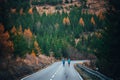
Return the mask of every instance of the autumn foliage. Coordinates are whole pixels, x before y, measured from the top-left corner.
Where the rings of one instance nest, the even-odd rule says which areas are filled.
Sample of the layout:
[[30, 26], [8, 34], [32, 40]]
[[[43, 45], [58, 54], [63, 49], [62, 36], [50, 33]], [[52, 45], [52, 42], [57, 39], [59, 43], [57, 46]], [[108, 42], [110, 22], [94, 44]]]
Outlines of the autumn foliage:
[[85, 25], [84, 22], [83, 18], [81, 17], [79, 21], [79, 24], [83, 26]]
[[95, 17], [91, 17], [91, 22], [94, 26], [96, 24], [94, 18]]
[[33, 51], [35, 50], [32, 50], [31, 54], [35, 59], [36, 55], [35, 52]]
[[13, 47], [13, 42], [9, 40], [10, 36], [8, 32], [6, 32], [8, 31], [4, 32], [4, 27], [1, 23], [0, 25], [0, 57], [8, 57], [9, 54], [13, 52], [14, 48]]
[[11, 13], [16, 13], [16, 9], [14, 8], [12, 8], [10, 9]]
[[32, 36], [33, 36], [31, 31], [29, 27], [28, 29], [25, 29], [24, 32], [24, 37], [28, 42], [28, 48], [30, 48], [30, 44], [32, 44], [30, 42], [32, 38]]
[[13, 26], [12, 30], [11, 28], [11, 33], [14, 33], [12, 34], [17, 35], [17, 31], [15, 26]]
[[37, 49], [37, 53], [40, 54], [41, 54], [40, 48], [38, 42], [36, 41], [34, 41], [34, 46], [36, 51]]
[[63, 20], [63, 24], [66, 25], [70, 25], [70, 21], [68, 17], [65, 17]]
[[104, 17], [103, 12], [100, 11], [98, 15], [98, 16], [100, 20], [104, 20], [105, 19], [105, 15]]
[[29, 39], [30, 38], [32, 38], [32, 33], [30, 29], [30, 28], [26, 29], [24, 31], [24, 36]]
[[30, 8], [28, 11], [29, 14], [33, 14], [33, 8]]

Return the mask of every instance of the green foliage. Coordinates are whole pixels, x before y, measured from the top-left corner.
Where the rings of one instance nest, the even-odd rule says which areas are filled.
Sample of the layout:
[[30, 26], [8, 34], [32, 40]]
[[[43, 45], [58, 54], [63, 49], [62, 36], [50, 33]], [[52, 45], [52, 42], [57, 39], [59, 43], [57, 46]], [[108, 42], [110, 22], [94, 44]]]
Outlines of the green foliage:
[[27, 44], [28, 45], [26, 41], [22, 35], [15, 35], [17, 36], [13, 36], [12, 41], [13, 39], [14, 47], [14, 55], [15, 57], [19, 56], [20, 57], [24, 57], [26, 53], [28, 50]]
[[120, 4], [120, 1], [114, 0], [115, 1], [110, 1], [110, 5], [114, 6], [115, 10], [116, 11], [114, 11], [110, 9], [106, 15], [107, 20], [106, 21], [106, 26], [108, 27], [105, 27], [103, 33], [102, 31], [102, 35], [103, 37], [98, 41], [96, 42], [100, 42], [95, 44], [95, 45], [97, 49], [97, 53], [96, 51], [95, 53], [98, 58], [98, 60], [97, 64], [101, 72], [111, 77], [116, 80], [120, 79], [120, 71], [119, 69], [120, 65], [119, 60], [120, 62], [120, 54], [119, 56], [120, 50], [120, 35], [119, 37], [120, 31], [120, 26], [119, 28], [120, 22], [120, 16], [119, 18], [120, 13], [119, 12], [120, 8], [118, 4]]
[[[47, 55], [49, 56], [51, 51], [52, 52], [53, 52], [55, 57], [58, 58], [63, 57], [61, 56], [68, 57], [69, 57], [69, 53], [67, 51], [67, 46], [72, 46], [79, 50], [81, 53], [88, 52], [88, 53], [92, 53], [94, 48], [91, 48], [91, 50], [87, 50], [92, 46], [92, 43], [89, 42], [94, 42], [96, 38], [95, 39], [89, 35], [96, 30], [101, 28], [101, 24], [104, 22], [102, 21], [100, 21], [96, 15], [84, 14], [81, 13], [82, 9], [82, 7], [71, 7], [71, 10], [69, 14], [68, 14], [64, 12], [63, 11], [61, 15], [59, 12], [52, 14], [47, 14], [47, 15], [44, 13], [41, 15], [40, 16], [35, 7], [33, 9], [33, 14], [29, 14], [28, 11], [30, 9], [29, 0], [22, 3], [21, 1], [16, 0], [15, 2], [11, 1], [8, 1], [11, 3], [7, 3], [5, 4], [11, 6], [4, 11], [8, 12], [5, 14], [8, 15], [5, 24], [6, 22], [6, 30], [9, 30], [13, 27], [11, 26], [16, 26], [17, 30], [21, 24], [22, 26], [23, 31], [28, 28], [31, 30], [34, 36], [30, 42], [31, 44], [29, 49], [28, 47], [25, 51], [24, 48], [20, 46], [26, 45], [25, 46], [25, 48], [28, 43], [25, 40], [24, 42], [24, 38], [20, 36], [20, 40], [17, 41], [18, 36], [17, 36], [11, 40], [13, 40], [15, 45], [16, 45], [15, 52], [16, 55], [21, 56], [26, 55], [23, 53], [27, 52], [31, 52], [33, 49], [35, 52], [34, 48], [33, 43], [34, 45], [34, 40], [38, 40], [37, 41], [40, 47], [42, 53]], [[39, 2], [35, 2], [37, 1], [33, 0], [32, 4], [38, 5], [44, 4], [48, 4], [55, 5], [61, 3], [62, 0], [51, 0], [45, 1], [47, 0], [42, 0]], [[100, 24], [92, 25], [90, 21], [92, 16], [93, 17], [94, 17], [95, 22]], [[80, 18], [83, 18], [85, 26], [84, 27], [81, 25], [79, 23]], [[68, 18], [69, 20], [68, 19], [69, 24], [67, 25], [66, 26], [63, 22], [64, 18]], [[11, 13], [10, 9], [12, 8], [16, 8], [17, 9], [15, 13]], [[81, 40], [76, 46], [75, 42], [75, 39], [81, 39]], [[20, 14], [20, 9], [23, 8], [23, 14]], [[87, 39], [83, 36], [87, 34], [89, 36]], [[60, 6], [55, 7], [58, 9], [62, 9], [62, 7]], [[18, 8], [16, 5], [19, 3], [19, 4]], [[16, 53], [19, 52], [20, 54]], [[104, 25], [104, 24], [102, 25], [103, 27]], [[20, 48], [21, 47], [19, 50], [18, 47]], [[17, 4], [15, 4], [16, 2]]]
[[62, 2], [62, 0], [38, 0], [40, 1], [33, 0], [32, 3], [34, 5], [42, 5], [47, 4], [52, 5], [61, 4]]

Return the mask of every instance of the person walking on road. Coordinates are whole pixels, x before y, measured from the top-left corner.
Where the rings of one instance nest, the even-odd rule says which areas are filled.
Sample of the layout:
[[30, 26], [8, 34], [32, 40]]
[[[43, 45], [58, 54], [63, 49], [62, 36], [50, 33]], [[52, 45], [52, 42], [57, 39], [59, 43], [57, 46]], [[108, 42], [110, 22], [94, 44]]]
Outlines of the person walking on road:
[[68, 66], [70, 66], [70, 63], [71, 61], [69, 57], [68, 62]]
[[65, 59], [63, 57], [62, 61], [64, 67], [65, 65]]

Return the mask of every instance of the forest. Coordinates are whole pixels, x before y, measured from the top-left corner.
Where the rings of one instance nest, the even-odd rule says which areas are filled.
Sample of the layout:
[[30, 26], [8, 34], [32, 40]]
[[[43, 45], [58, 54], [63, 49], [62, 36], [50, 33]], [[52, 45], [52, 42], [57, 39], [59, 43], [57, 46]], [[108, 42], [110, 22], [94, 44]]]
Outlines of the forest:
[[[67, 10], [71, 11], [68, 13], [64, 11], [61, 13], [58, 11], [54, 13], [50, 13], [46, 14], [45, 11], [41, 16], [39, 13], [36, 7], [36, 6], [43, 5], [52, 5], [57, 7], [55, 8], [61, 10], [64, 8], [61, 6], [57, 6], [64, 3], [63, 2], [62, 0], [14, 0], [16, 1], [10, 0], [1, 0], [0, 3], [0, 56], [0, 63], [3, 62], [8, 59], [14, 60], [18, 57], [25, 58], [26, 54], [29, 53], [34, 52], [37, 57], [41, 54], [45, 54], [43, 55], [49, 56], [53, 55], [56, 59], [60, 59], [63, 57], [67, 58], [69, 57], [72, 59], [96, 59], [96, 65], [99, 69], [99, 71], [116, 80], [120, 79], [120, 71], [119, 69], [120, 65], [119, 60], [120, 62], [120, 55], [119, 57], [120, 49], [120, 34], [119, 36], [120, 30], [119, 24], [120, 22], [119, 12], [120, 8], [119, 5], [120, 1], [115, 0], [113, 1], [109, 0], [109, 2], [110, 8], [106, 11], [108, 12], [101, 12], [100, 11], [98, 15], [95, 14], [83, 13], [83, 8], [87, 9], [89, 7], [87, 6], [86, 5], [86, 0], [79, 0], [83, 4], [79, 7], [75, 5], [75, 6], [66, 7]], [[72, 0], [65, 0], [65, 4], [72, 3]], [[75, 55], [85, 55], [82, 57], [75, 57]], [[77, 53], [74, 53], [74, 50], [77, 50]], [[73, 53], [69, 50], [73, 49]], [[90, 56], [90, 55], [94, 55], [95, 56]]]

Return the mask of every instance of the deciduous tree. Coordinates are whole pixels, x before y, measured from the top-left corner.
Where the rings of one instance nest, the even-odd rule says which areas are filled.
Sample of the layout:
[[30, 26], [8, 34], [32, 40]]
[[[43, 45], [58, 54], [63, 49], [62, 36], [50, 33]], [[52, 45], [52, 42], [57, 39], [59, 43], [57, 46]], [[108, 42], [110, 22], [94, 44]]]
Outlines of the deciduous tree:
[[85, 24], [83, 18], [81, 17], [79, 21], [79, 24], [83, 26], [83, 28]]
[[66, 25], [70, 25], [70, 22], [69, 17], [65, 17], [63, 20], [63, 24]]
[[1, 23], [0, 26], [0, 58], [6, 58], [12, 55], [9, 55], [13, 52], [14, 48], [12, 47], [14, 47], [13, 42], [9, 40], [10, 36], [8, 32], [9, 31], [4, 32], [4, 27]]
[[32, 41], [32, 36], [33, 36], [31, 31], [29, 27], [28, 29], [25, 29], [24, 32], [24, 36], [26, 40], [27, 42], [28, 40], [28, 48], [30, 48], [31, 41], [30, 43], [31, 39]]

